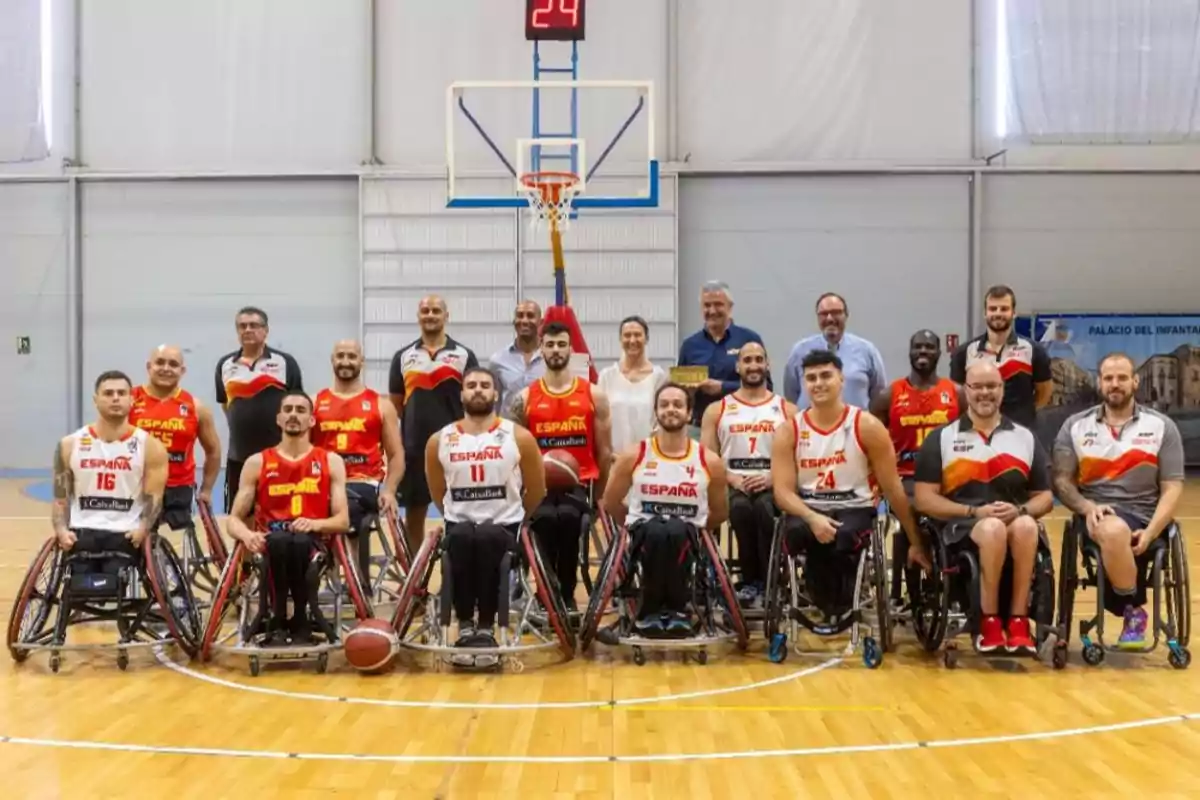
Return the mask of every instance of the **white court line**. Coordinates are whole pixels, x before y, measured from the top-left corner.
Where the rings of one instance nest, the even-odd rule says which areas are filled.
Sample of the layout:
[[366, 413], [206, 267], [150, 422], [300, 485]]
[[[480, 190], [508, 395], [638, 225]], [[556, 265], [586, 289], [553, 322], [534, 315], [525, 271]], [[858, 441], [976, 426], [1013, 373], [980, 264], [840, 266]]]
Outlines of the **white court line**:
[[[48, 521], [48, 515], [41, 515], [37, 516], [0, 516], [0, 522], [9, 521]], [[1067, 521], [1070, 517], [1062, 516], [1051, 516], [1042, 519], [1046, 521], [1060, 522], [1058, 521]], [[1200, 521], [1200, 516], [1182, 516], [1174, 518], [1178, 521]], [[224, 515], [216, 515], [220, 518], [224, 518]]]
[[158, 652], [156, 657], [164, 666], [188, 677], [232, 689], [285, 698], [315, 701], [406, 708], [489, 710], [527, 710], [585, 708], [603, 708], [673, 702], [682, 700], [716, 696], [761, 688], [795, 680], [812, 675], [841, 663], [841, 657], [832, 658], [814, 666], [769, 679], [742, 685], [660, 696], [598, 701], [570, 701], [515, 703], [482, 703], [439, 701], [412, 701], [329, 695], [289, 691], [260, 686], [252, 686], [201, 673], [176, 663]]
[[1027, 741], [1038, 741], [1135, 729], [1200, 719], [1200, 714], [1183, 714], [1103, 725], [1033, 733], [869, 745], [845, 745], [805, 748], [698, 753], [596, 756], [413, 755], [316, 753], [143, 745], [82, 740], [67, 740], [0, 736], [0, 744], [9, 744], [83, 750], [98, 750], [172, 755], [325, 761], [353, 761], [358, 762], [487, 764], [496, 763], [545, 764], [626, 763], [730, 760], [734, 759], [825, 756], [872, 752], [887, 752], [959, 747]]

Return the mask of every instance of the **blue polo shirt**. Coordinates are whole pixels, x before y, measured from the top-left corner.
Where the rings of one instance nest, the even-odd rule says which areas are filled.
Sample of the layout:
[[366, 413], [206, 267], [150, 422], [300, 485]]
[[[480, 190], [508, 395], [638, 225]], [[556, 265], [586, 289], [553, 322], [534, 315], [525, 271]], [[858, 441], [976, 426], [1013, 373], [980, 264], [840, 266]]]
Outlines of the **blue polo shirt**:
[[[705, 327], [687, 338], [681, 344], [677, 366], [704, 366], [708, 368], [709, 377], [722, 383], [721, 395], [710, 395], [696, 392], [693, 425], [699, 425], [709, 404], [735, 391], [741, 383], [736, 370], [737, 354], [744, 345], [753, 342], [762, 344], [762, 338], [754, 331], [731, 323], [720, 340], [714, 340]], [[766, 379], [768, 388], [774, 389], [769, 371]]]

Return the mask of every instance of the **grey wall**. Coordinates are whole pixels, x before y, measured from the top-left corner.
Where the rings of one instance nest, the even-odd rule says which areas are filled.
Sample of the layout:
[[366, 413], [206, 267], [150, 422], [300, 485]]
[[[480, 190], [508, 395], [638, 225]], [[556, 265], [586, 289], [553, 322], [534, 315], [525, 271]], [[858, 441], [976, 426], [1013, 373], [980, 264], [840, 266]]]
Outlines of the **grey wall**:
[[814, 304], [821, 292], [837, 291], [847, 299], [851, 314], [847, 329], [875, 342], [884, 356], [890, 379], [907, 372], [907, 338], [921, 326], [938, 332], [966, 334], [969, 272], [969, 183], [964, 176], [774, 176], [770, 177], [681, 178], [680, 216], [680, 337], [684, 337], [701, 326], [698, 296], [702, 282], [715, 278], [729, 283], [735, 296], [734, 320], [758, 331], [767, 345], [777, 387], [782, 388], [782, 371], [794, 342], [816, 331]]
[[[144, 376], [147, 353], [160, 342], [181, 344], [190, 368], [184, 385], [204, 402], [214, 402], [214, 370], [218, 357], [238, 347], [234, 326], [234, 312], [246, 303], [261, 306], [271, 315], [269, 343], [294, 355], [301, 364], [306, 388], [314, 391], [330, 383], [329, 353], [336, 338], [357, 337], [359, 309], [357, 187], [354, 181], [200, 181], [86, 184], [82, 186], [83, 368], [85, 416], [89, 413], [91, 380], [104, 369], [126, 369], [136, 381]], [[224, 420], [217, 414], [224, 441]]]
[[[69, 422], [68, 395], [68, 307], [67, 287], [68, 243], [68, 188], [66, 183], [0, 184], [0, 265], [3, 269], [3, 289], [0, 293], [0, 382], [5, 388], [0, 394], [0, 468], [49, 468], [53, 442], [65, 433]], [[33, 353], [19, 357], [15, 345], [17, 336], [30, 336]]]
[[1200, 175], [988, 175], [983, 182], [983, 284], [1007, 283], [1013, 287], [1023, 311], [1098, 312], [1194, 312], [1200, 308], [1200, 277], [1196, 267], [1200, 246]]

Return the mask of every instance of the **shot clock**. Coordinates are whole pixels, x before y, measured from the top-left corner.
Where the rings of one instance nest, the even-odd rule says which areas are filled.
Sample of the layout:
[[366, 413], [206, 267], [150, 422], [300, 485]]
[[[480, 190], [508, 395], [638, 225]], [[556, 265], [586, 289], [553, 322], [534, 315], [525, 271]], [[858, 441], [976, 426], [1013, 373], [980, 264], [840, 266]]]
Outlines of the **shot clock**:
[[585, 37], [585, 0], [526, 0], [525, 22], [526, 39], [530, 41], [583, 41]]

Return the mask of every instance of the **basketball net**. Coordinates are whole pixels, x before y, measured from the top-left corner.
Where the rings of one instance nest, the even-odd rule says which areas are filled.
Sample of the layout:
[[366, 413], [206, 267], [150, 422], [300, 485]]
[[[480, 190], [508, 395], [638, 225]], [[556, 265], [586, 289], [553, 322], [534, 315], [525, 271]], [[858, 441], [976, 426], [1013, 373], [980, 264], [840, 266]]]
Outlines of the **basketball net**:
[[549, 226], [555, 278], [555, 304], [546, 309], [542, 324], [559, 321], [569, 329], [574, 353], [588, 356], [590, 383], [597, 383], [598, 374], [574, 310], [570, 305], [565, 279], [565, 263], [561, 233], [569, 227], [573, 200], [581, 187], [579, 175], [567, 172], [535, 172], [521, 176], [521, 185], [528, 196], [531, 213], [531, 226], [535, 231], [545, 224]]

